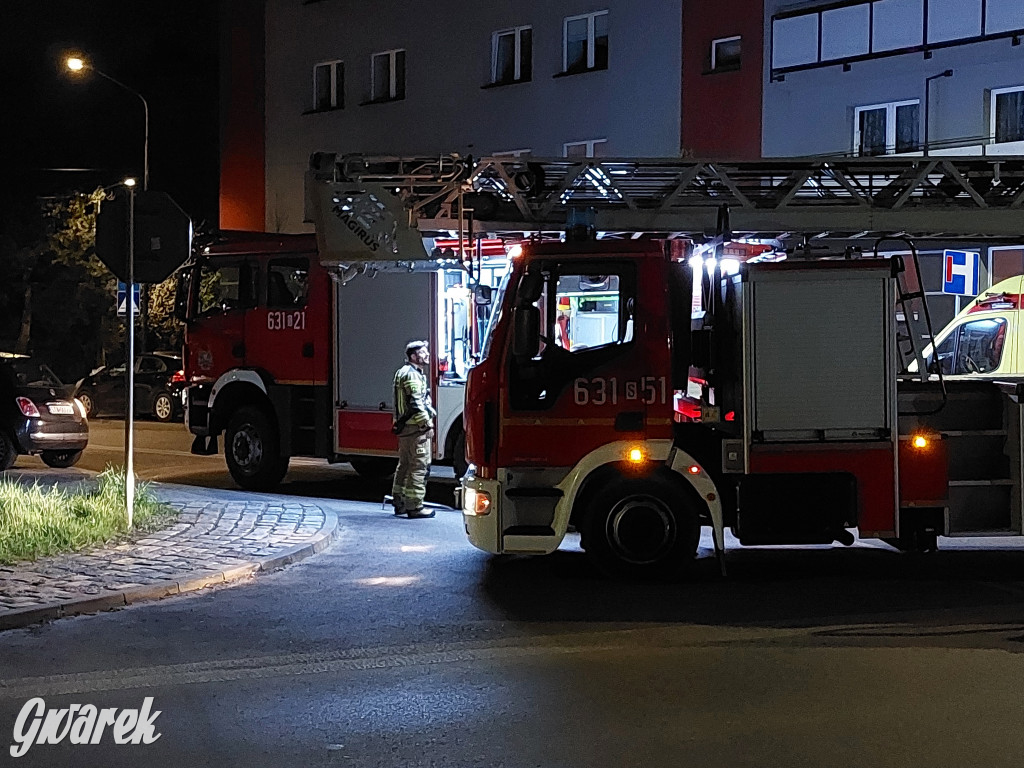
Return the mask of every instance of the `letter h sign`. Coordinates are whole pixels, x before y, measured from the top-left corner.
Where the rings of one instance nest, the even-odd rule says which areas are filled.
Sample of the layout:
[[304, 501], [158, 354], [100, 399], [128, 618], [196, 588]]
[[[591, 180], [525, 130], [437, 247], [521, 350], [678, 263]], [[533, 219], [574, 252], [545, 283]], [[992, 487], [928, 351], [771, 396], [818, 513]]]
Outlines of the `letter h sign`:
[[947, 294], [977, 296], [979, 291], [980, 254], [976, 252], [970, 252], [951, 250], [944, 250], [943, 292]]

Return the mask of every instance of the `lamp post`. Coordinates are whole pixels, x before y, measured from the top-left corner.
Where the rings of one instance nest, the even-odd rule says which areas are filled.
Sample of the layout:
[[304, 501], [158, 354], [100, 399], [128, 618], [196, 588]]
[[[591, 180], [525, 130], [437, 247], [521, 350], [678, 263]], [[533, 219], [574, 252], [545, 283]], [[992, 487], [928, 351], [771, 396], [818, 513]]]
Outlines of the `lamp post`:
[[[126, 297], [126, 341], [127, 349], [125, 379], [126, 384], [125, 405], [125, 439], [126, 509], [127, 523], [129, 530], [133, 525], [135, 492], [134, 461], [134, 432], [133, 428], [134, 406], [134, 378], [135, 348], [134, 276], [135, 224], [134, 220], [135, 204], [135, 180], [130, 178], [123, 182], [128, 191], [128, 237], [126, 261], [127, 272]], [[148, 190], [149, 171], [148, 164], [149, 113], [148, 104], [143, 96], [114, 78], [91, 66], [80, 57], [68, 57], [65, 62], [69, 70], [78, 73], [88, 70], [97, 74], [138, 98], [143, 104], [144, 118], [143, 192]]]
[[937, 79], [951, 77], [953, 76], [953, 69], [948, 69], [940, 73], [927, 77], [926, 82], [924, 107], [923, 136], [923, 156], [929, 156], [929, 134], [930, 100], [930, 92], [931, 82]]
[[144, 113], [144, 146], [142, 190], [147, 192], [149, 180], [148, 151], [149, 127], [149, 114], [148, 103], [141, 94], [118, 80], [95, 68], [84, 59], [72, 56], [66, 59], [66, 66], [73, 73], [82, 73], [86, 71], [90, 71], [109, 81], [125, 91], [136, 97], [142, 102]]

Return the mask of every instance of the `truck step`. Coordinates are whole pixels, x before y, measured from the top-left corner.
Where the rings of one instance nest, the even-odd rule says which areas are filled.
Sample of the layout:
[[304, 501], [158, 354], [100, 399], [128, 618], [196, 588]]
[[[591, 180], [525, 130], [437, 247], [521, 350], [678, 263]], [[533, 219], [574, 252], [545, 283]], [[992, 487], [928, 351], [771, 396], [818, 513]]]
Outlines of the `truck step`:
[[565, 493], [560, 489], [556, 488], [536, 487], [518, 487], [516, 488], [510, 488], [505, 491], [505, 495], [510, 498], [561, 498]]

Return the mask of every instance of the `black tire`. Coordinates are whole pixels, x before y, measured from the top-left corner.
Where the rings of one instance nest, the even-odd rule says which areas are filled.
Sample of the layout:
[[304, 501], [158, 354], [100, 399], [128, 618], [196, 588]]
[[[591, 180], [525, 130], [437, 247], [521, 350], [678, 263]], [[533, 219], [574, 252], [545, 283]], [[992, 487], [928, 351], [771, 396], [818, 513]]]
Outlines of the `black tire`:
[[464, 477], [468, 470], [468, 461], [466, 457], [465, 440], [465, 432], [460, 430], [453, 444], [452, 461], [452, 465], [455, 479], [460, 480]]
[[230, 419], [225, 435], [225, 457], [230, 473], [237, 484], [246, 490], [267, 491], [276, 487], [287, 473], [289, 458], [280, 454], [280, 439], [277, 427], [264, 411], [248, 405], [237, 410]]
[[83, 405], [87, 418], [92, 418], [96, 411], [96, 403], [91, 391], [86, 389], [78, 392], [75, 396]]
[[173, 395], [165, 391], [158, 391], [153, 399], [152, 414], [157, 421], [166, 423], [172, 421], [175, 415], [175, 407]]
[[350, 457], [349, 462], [358, 474], [362, 477], [369, 479], [377, 479], [389, 477], [395, 472], [398, 463], [397, 459], [388, 457], [373, 457], [363, 456], [361, 457]]
[[84, 450], [46, 450], [41, 452], [40, 457], [47, 466], [54, 468], [67, 468], [75, 465], [80, 459]]
[[699, 541], [700, 521], [696, 503], [687, 491], [666, 478], [654, 476], [643, 478], [617, 478], [609, 482], [590, 497], [592, 506], [584, 515], [581, 527], [582, 542], [587, 554], [601, 570], [610, 575], [622, 577], [667, 579], [680, 577], [693, 562]]
[[10, 469], [14, 464], [19, 454], [11, 438], [5, 433], [0, 430], [0, 471]]

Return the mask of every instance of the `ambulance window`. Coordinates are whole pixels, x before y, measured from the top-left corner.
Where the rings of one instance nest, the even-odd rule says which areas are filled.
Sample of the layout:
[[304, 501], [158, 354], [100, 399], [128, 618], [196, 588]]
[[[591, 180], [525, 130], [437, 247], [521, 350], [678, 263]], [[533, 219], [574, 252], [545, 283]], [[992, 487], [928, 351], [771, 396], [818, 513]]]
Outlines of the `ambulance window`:
[[958, 335], [955, 374], [988, 373], [998, 369], [1004, 346], [1007, 323], [1003, 317], [971, 321], [962, 325], [956, 334]]
[[198, 314], [203, 315], [212, 315], [255, 306], [255, 295], [251, 267], [247, 262], [226, 264], [207, 262], [202, 265], [198, 295]]
[[266, 303], [267, 308], [291, 308], [305, 306], [308, 288], [309, 262], [306, 258], [292, 258], [290, 259], [276, 259], [269, 262], [267, 270]]
[[928, 370], [933, 373], [938, 373], [941, 368], [941, 374], [950, 375], [953, 369], [954, 353], [955, 344], [957, 333], [953, 332], [941, 343], [938, 346], [935, 353], [929, 360]]

